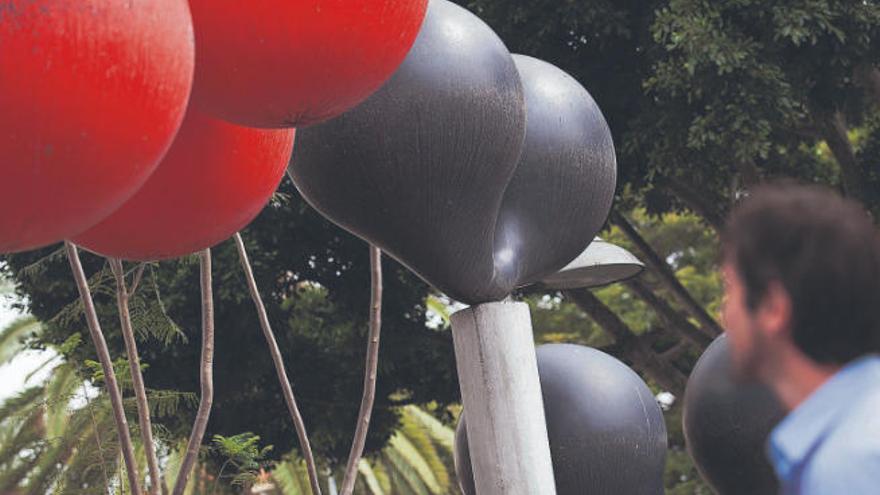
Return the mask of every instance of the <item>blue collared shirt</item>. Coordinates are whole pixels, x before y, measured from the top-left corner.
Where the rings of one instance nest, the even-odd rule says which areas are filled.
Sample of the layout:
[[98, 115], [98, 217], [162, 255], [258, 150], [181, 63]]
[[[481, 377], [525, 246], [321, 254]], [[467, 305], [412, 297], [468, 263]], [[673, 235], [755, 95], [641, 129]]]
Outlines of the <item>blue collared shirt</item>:
[[860, 358], [846, 365], [821, 386], [787, 416], [771, 433], [768, 448], [770, 459], [780, 480], [783, 494], [816, 495], [880, 495], [880, 356], [872, 355]]

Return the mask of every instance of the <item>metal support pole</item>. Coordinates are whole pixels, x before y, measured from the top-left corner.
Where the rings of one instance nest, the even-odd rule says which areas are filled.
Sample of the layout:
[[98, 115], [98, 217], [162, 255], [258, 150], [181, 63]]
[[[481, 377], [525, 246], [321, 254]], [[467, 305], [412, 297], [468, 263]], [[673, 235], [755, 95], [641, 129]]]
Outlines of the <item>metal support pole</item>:
[[451, 316], [456, 359], [463, 404], [467, 420], [467, 435], [476, 488], [479, 495], [556, 495], [555, 486], [529, 310], [524, 302], [496, 302], [482, 304], [459, 311]]

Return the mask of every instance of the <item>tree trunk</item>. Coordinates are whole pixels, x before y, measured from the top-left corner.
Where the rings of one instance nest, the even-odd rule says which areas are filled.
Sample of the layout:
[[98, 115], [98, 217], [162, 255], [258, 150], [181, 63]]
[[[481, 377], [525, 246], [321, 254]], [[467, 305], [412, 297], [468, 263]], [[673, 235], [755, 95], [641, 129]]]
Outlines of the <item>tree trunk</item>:
[[854, 79], [857, 85], [863, 88], [876, 105], [880, 105], [880, 70], [872, 64], [868, 63], [864, 63], [857, 66], [854, 71]]
[[637, 247], [644, 256], [644, 260], [657, 276], [663, 286], [672, 293], [679, 302], [700, 324], [704, 333], [713, 337], [720, 335], [723, 331], [720, 326], [693, 297], [679, 281], [669, 266], [638, 233], [631, 223], [621, 214], [614, 209], [610, 216], [611, 222], [620, 227], [624, 233]]
[[814, 111], [814, 116], [818, 122], [823, 138], [828, 145], [840, 169], [842, 182], [846, 195], [866, 204], [868, 196], [865, 186], [868, 180], [857, 159], [847, 133], [847, 126], [845, 117], [840, 110], [833, 111]]
[[760, 171], [753, 160], [741, 160], [736, 163], [737, 170], [742, 181], [742, 184], [747, 190], [763, 181]]
[[665, 188], [686, 205], [691, 210], [705, 220], [709, 226], [713, 228], [716, 232], [721, 232], [724, 226], [725, 211], [718, 206], [725, 203], [717, 198], [710, 198], [693, 186], [681, 179], [669, 177], [664, 177], [657, 180], [658, 185]]
[[574, 302], [611, 336], [621, 346], [631, 359], [635, 368], [647, 374], [665, 389], [677, 396], [683, 395], [686, 383], [686, 378], [680, 371], [670, 364], [661, 360], [645, 341], [638, 336], [609, 308], [587, 289], [576, 289], [563, 292], [566, 297]]

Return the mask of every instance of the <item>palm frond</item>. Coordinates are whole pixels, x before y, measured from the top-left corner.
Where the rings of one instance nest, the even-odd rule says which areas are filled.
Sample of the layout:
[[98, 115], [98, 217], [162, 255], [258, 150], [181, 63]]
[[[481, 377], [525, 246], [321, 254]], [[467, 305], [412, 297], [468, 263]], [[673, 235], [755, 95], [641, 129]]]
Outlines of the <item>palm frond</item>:
[[385, 492], [382, 488], [378, 480], [374, 471], [370, 465], [365, 459], [361, 459], [358, 465], [358, 470], [361, 477], [364, 481], [371, 495], [385, 495]]
[[5, 326], [0, 332], [0, 366], [8, 363], [22, 351], [26, 348], [26, 342], [27, 338], [39, 334], [42, 330], [42, 325], [34, 316], [26, 316], [17, 319]]
[[306, 495], [311, 491], [307, 481], [308, 477], [304, 461], [297, 458], [289, 458], [276, 465], [275, 469], [271, 473], [272, 478], [281, 492], [286, 495]]
[[[432, 493], [426, 485], [422, 477], [422, 473], [430, 470], [423, 466], [419, 468], [414, 467], [412, 462], [418, 458], [415, 456], [402, 454], [399, 448], [394, 447], [383, 451], [383, 455], [389, 462], [388, 466], [393, 468], [392, 479], [396, 473], [399, 480], [402, 480], [408, 492], [414, 495], [428, 495]], [[407, 493], [398, 489], [394, 489], [395, 493]], [[391, 439], [392, 443], [396, 437], [399, 443], [401, 437], [396, 436]]]
[[10, 420], [21, 417], [23, 413], [28, 414], [37, 406], [43, 404], [43, 396], [44, 388], [40, 386], [34, 386], [26, 389], [11, 397], [6, 399], [0, 406], [0, 423], [4, 423]]

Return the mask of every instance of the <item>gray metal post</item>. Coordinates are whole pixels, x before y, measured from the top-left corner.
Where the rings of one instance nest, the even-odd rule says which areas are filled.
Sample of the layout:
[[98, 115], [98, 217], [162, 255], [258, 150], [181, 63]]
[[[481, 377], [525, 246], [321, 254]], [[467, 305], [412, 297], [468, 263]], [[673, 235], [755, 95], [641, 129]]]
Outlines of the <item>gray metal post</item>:
[[476, 487], [478, 495], [555, 495], [555, 486], [529, 310], [524, 302], [497, 302], [477, 305], [457, 312], [451, 316], [456, 359], [463, 404], [467, 417], [467, 433]]

